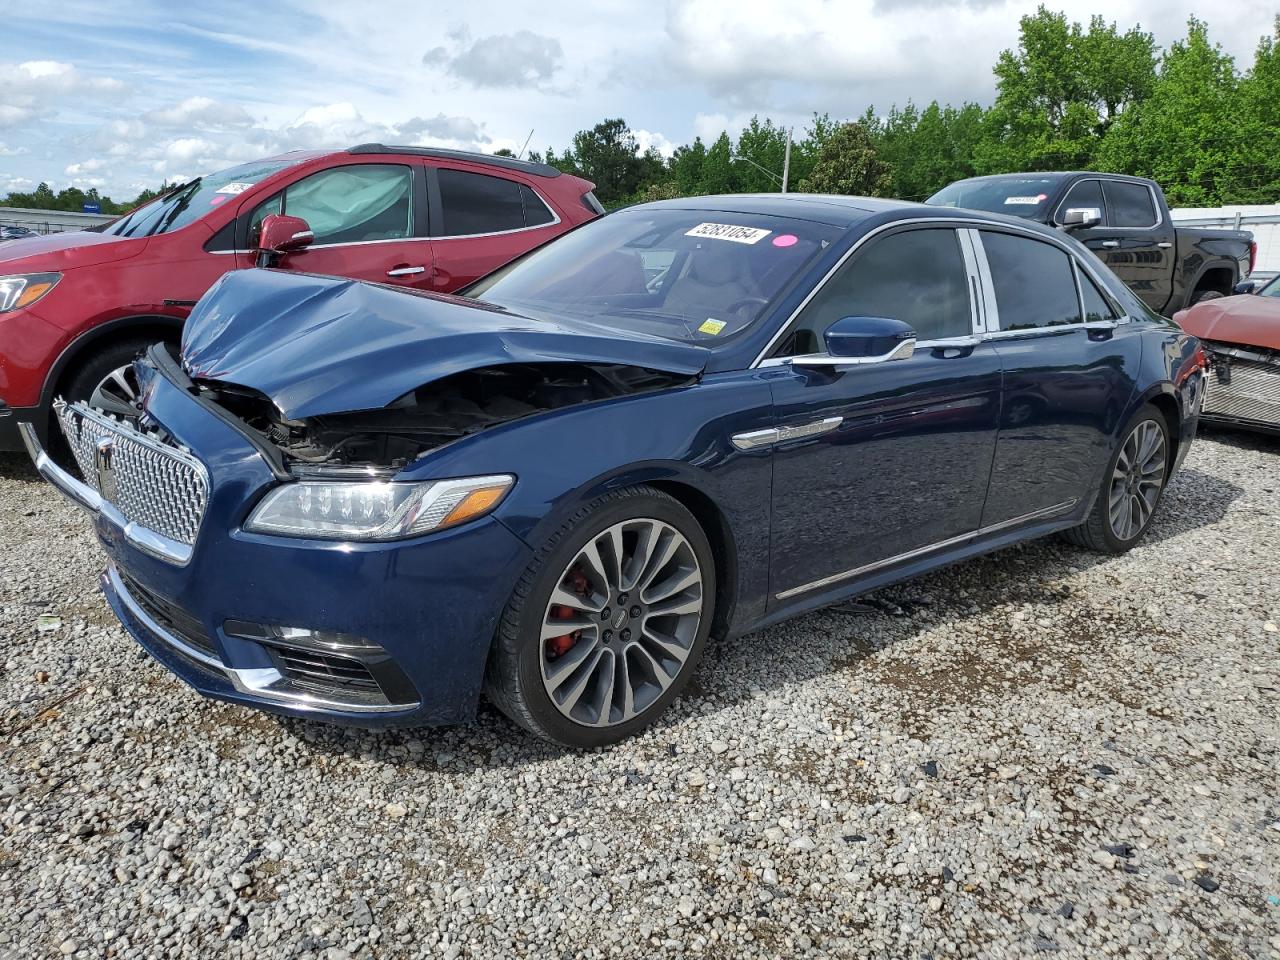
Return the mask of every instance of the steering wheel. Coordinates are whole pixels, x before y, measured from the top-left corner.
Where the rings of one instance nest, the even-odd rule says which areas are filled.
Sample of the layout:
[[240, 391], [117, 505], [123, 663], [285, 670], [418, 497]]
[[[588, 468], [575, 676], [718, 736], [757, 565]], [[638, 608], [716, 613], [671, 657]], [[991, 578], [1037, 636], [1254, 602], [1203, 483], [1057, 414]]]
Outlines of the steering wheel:
[[742, 308], [751, 306], [764, 307], [768, 305], [769, 301], [767, 298], [756, 296], [744, 296], [732, 302], [728, 307], [726, 312], [733, 314], [743, 309]]

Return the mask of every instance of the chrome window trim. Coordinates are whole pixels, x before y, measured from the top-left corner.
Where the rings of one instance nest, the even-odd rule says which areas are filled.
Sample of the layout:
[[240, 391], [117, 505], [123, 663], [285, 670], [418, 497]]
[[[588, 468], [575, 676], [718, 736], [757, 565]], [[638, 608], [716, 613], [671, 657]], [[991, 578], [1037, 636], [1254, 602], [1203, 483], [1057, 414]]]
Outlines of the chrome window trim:
[[974, 247], [974, 231], [967, 229], [957, 229], [956, 234], [966, 269], [969, 290], [971, 325], [971, 331], [975, 336], [983, 330], [985, 305], [979, 288], [979, 277], [977, 265], [977, 257]]
[[1078, 502], [1076, 497], [1051, 506], [977, 529], [887, 558], [869, 563], [776, 593], [774, 599], [783, 600], [893, 565], [915, 559], [945, 548], [958, 545], [968, 540], [998, 532], [1039, 519], [1046, 519], [1067, 512]]

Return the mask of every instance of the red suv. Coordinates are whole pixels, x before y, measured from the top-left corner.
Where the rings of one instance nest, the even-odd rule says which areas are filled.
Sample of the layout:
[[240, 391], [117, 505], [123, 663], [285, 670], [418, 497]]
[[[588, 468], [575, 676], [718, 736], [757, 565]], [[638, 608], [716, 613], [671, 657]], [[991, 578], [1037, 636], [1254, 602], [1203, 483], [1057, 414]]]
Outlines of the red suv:
[[274, 213], [302, 218], [314, 236], [307, 247], [277, 257], [275, 266], [449, 293], [529, 250], [602, 212], [590, 183], [544, 164], [451, 150], [365, 144], [337, 153], [297, 152], [243, 165], [192, 181], [95, 230], [13, 240], [0, 247], [0, 450], [21, 450], [16, 422], [32, 421], [44, 435], [53, 398], [88, 399], [104, 410], [126, 412], [134, 390], [125, 371], [140, 349], [159, 340], [176, 340], [191, 307], [225, 271], [255, 266], [263, 217]]

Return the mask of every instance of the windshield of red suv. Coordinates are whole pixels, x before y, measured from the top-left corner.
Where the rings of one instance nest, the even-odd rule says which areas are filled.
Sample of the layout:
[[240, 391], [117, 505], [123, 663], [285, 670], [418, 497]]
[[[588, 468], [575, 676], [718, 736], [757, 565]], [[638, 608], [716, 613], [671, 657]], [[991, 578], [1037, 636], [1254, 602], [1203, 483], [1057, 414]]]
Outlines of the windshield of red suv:
[[1024, 177], [1002, 177], [995, 179], [964, 180], [948, 185], [925, 201], [928, 205], [955, 207], [992, 212], [1032, 219], [1045, 220], [1045, 205], [1059, 182], [1057, 178], [1028, 176]]
[[275, 173], [302, 161], [298, 158], [259, 161], [235, 167], [185, 183], [150, 201], [104, 227], [101, 232], [124, 237], [139, 237], [166, 233], [190, 224], [225, 203], [233, 202], [238, 195]]
[[718, 341], [743, 331], [765, 312], [788, 283], [840, 235], [838, 228], [803, 220], [737, 212], [639, 207], [610, 214], [574, 231], [477, 282], [465, 294], [534, 317], [575, 316], [612, 327], [680, 340]]

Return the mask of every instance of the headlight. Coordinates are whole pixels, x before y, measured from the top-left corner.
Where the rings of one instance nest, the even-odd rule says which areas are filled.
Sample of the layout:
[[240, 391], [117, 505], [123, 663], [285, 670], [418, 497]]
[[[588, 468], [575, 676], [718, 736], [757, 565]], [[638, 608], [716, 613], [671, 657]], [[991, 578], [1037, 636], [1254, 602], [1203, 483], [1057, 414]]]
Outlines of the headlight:
[[29, 306], [45, 296], [57, 283], [61, 278], [61, 274], [55, 272], [37, 274], [4, 276], [0, 278], [0, 314]]
[[499, 504], [516, 480], [509, 474], [416, 483], [306, 480], [285, 484], [268, 494], [245, 523], [245, 530], [291, 536], [339, 540], [378, 541], [399, 539], [453, 526], [486, 514]]

